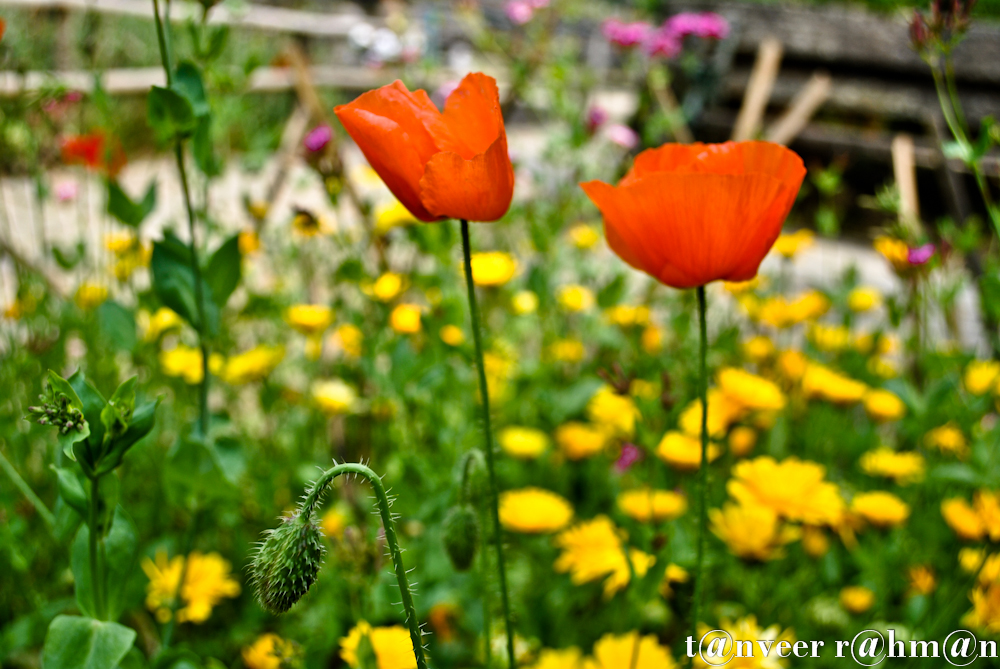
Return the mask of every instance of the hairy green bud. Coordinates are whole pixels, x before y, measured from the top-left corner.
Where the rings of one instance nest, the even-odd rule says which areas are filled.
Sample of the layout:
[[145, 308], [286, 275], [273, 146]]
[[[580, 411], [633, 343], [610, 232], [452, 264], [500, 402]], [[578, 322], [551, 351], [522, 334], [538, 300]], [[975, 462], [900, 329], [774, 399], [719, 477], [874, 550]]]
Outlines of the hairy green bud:
[[277, 528], [266, 531], [264, 539], [259, 545], [251, 567], [251, 580], [255, 588], [257, 600], [263, 609], [274, 614], [286, 613], [308, 590], [315, 581], [323, 561], [325, 550], [320, 529], [314, 514], [300, 510], [292, 515], [284, 517]]
[[460, 502], [465, 503], [470, 503], [477, 508], [481, 508], [488, 501], [490, 488], [484, 454], [479, 449], [469, 449], [460, 461], [459, 468]]
[[49, 425], [57, 427], [61, 434], [65, 435], [71, 432], [80, 432], [85, 428], [86, 421], [81, 410], [74, 406], [71, 398], [49, 385], [46, 389], [44, 394], [39, 396], [42, 405], [36, 406], [29, 406], [27, 419], [41, 425]]
[[455, 569], [459, 571], [467, 571], [471, 566], [477, 550], [479, 539], [479, 523], [475, 512], [469, 504], [462, 504], [452, 508], [443, 521], [443, 540], [446, 551]]

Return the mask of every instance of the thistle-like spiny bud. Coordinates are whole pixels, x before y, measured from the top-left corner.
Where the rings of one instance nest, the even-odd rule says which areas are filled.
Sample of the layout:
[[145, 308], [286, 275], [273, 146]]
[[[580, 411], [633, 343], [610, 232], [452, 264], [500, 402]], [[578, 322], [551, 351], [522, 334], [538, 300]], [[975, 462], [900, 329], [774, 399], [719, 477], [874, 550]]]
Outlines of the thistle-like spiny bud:
[[273, 614], [280, 614], [288, 611], [308, 590], [315, 581], [323, 561], [325, 549], [320, 528], [314, 513], [300, 509], [293, 514], [282, 518], [280, 526], [265, 533], [265, 537], [259, 546], [251, 566], [251, 579], [255, 587], [256, 597], [261, 607]]
[[447, 553], [455, 569], [459, 571], [467, 571], [471, 566], [477, 550], [479, 539], [479, 526], [476, 514], [472, 507], [467, 504], [461, 504], [452, 508], [444, 519], [442, 528], [444, 545]]

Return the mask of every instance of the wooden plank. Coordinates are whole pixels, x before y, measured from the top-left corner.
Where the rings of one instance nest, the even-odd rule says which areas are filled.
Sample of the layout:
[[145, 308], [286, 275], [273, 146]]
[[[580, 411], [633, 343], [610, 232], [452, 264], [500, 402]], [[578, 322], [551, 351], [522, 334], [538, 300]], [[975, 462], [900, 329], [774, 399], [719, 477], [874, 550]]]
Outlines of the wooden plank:
[[780, 41], [770, 37], [763, 40], [758, 47], [756, 60], [745, 89], [741, 108], [732, 132], [732, 139], [737, 142], [751, 139], [758, 131], [779, 70], [783, 49]]
[[921, 231], [919, 216], [919, 205], [916, 175], [916, 166], [913, 137], [909, 135], [900, 133], [894, 137], [891, 144], [891, 151], [894, 175], [900, 197], [899, 216], [899, 221], [901, 225], [915, 235], [919, 235]]
[[831, 77], [824, 73], [815, 73], [793, 99], [789, 107], [784, 114], [771, 125], [765, 134], [766, 140], [780, 144], [789, 144], [795, 137], [807, 124], [817, 110], [828, 99], [831, 88]]

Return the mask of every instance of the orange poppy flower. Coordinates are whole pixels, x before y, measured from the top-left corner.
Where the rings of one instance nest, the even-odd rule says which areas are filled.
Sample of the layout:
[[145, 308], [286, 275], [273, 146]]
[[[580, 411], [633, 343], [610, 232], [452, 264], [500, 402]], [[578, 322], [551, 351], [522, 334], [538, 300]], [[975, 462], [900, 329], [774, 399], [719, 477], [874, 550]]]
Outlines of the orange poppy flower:
[[6, 28], [6, 24], [4, 19], [0, 16], [0, 39], [1, 41], [5, 33]]
[[98, 131], [85, 135], [76, 135], [65, 137], [61, 145], [61, 155], [63, 162], [69, 165], [80, 164], [92, 169], [105, 172], [111, 176], [116, 175], [126, 163], [126, 158], [123, 150], [117, 142], [113, 142], [109, 148], [104, 135]]
[[669, 144], [639, 153], [632, 168], [616, 187], [596, 180], [580, 185], [603, 214], [607, 240], [611, 248], [630, 265], [677, 289], [699, 287], [715, 280], [744, 281], [755, 277], [761, 262], [777, 238], [807, 171], [798, 155], [783, 146], [765, 142], [727, 142], [723, 144]]
[[446, 100], [444, 112], [439, 112], [424, 90], [409, 91], [401, 80], [364, 94], [349, 104], [336, 107], [334, 111], [347, 131], [361, 149], [369, 163], [403, 205], [417, 218], [425, 222], [453, 218], [477, 221], [496, 221], [507, 212], [513, 195], [514, 173], [508, 154], [506, 137], [495, 79], [480, 73], [473, 73], [466, 76]]

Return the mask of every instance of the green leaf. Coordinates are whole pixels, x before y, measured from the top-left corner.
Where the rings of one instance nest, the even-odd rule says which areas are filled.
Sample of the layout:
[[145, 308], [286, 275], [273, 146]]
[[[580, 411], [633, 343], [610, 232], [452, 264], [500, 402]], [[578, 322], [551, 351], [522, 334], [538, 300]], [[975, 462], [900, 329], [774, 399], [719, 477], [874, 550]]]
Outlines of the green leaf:
[[[174, 237], [168, 237], [163, 242], [154, 242], [151, 264], [154, 291], [163, 303], [183, 317], [196, 329], [201, 329], [195, 289], [195, 278], [190, 262], [190, 254], [186, 247]], [[218, 308], [212, 299], [211, 290], [203, 279], [201, 280], [208, 334], [214, 334], [218, 329]]]
[[220, 307], [225, 305], [232, 293], [238, 285], [241, 277], [241, 256], [239, 248], [239, 235], [237, 234], [227, 240], [212, 254], [205, 271], [205, 280], [211, 289], [214, 302]]
[[84, 242], [78, 242], [76, 245], [65, 249], [57, 244], [52, 245], [51, 252], [53, 257], [61, 268], [65, 270], [73, 270], [86, 255], [86, 248]]
[[88, 424], [89, 434], [86, 440], [80, 440], [73, 444], [73, 451], [75, 458], [81, 465], [88, 476], [92, 475], [100, 454], [100, 447], [103, 443], [104, 435], [104, 428], [101, 418], [101, 414], [107, 402], [98, 390], [86, 378], [82, 371], [78, 370], [68, 379], [68, 383], [76, 393], [82, 404], [84, 416]]
[[98, 324], [101, 332], [116, 350], [130, 352], [134, 350], [137, 342], [136, 323], [132, 312], [113, 300], [107, 300], [99, 306], [97, 310]]
[[153, 86], [147, 98], [147, 121], [159, 141], [163, 142], [187, 136], [194, 130], [197, 124], [197, 118], [191, 103], [186, 96], [172, 89]]
[[625, 280], [625, 275], [620, 274], [599, 290], [597, 297], [598, 304], [602, 309], [606, 309], [617, 304], [621, 299], [624, 293], [626, 287]]
[[192, 139], [192, 153], [197, 167], [205, 175], [211, 177], [221, 175], [221, 166], [216, 158], [214, 153], [211, 129], [211, 114], [200, 118]]
[[179, 64], [175, 72], [171, 89], [186, 99], [190, 106], [195, 117], [199, 119], [210, 114], [210, 109], [205, 92], [204, 86], [200, 72], [193, 63], [186, 61]]
[[135, 385], [137, 377], [132, 377], [120, 385], [106, 405], [101, 414], [102, 423], [105, 429], [105, 441], [111, 444], [124, 435], [131, 419], [135, 404]]
[[966, 464], [962, 463], [949, 463], [939, 465], [930, 470], [929, 474], [929, 478], [933, 480], [958, 482], [968, 484], [973, 486], [980, 484], [980, 478], [973, 469]]
[[124, 191], [116, 181], [108, 180], [107, 211], [120, 222], [130, 227], [137, 228], [151, 212], [155, 208], [157, 196], [157, 186], [155, 182], [150, 183], [142, 200], [138, 202], [133, 201]]
[[127, 451], [152, 430], [155, 424], [155, 412], [162, 398], [157, 399], [142, 405], [133, 412], [127, 428], [124, 433], [113, 440], [109, 446], [108, 450], [97, 471], [98, 475], [109, 472], [118, 467]]
[[168, 498], [174, 503], [190, 508], [196, 505], [203, 505], [206, 501], [219, 498], [231, 493], [233, 489], [228, 482], [217, 452], [211, 443], [194, 435], [178, 438], [168, 452], [164, 472], [164, 483]]
[[83, 518], [87, 518], [88, 508], [87, 494], [81, 482], [74, 471], [68, 468], [63, 468], [50, 465], [52, 469], [56, 472], [59, 492], [62, 499], [75, 511]]
[[42, 669], [115, 669], [132, 647], [136, 637], [136, 632], [128, 627], [112, 622], [105, 622], [77, 616], [60, 615], [53, 619], [46, 636], [42, 654]]

